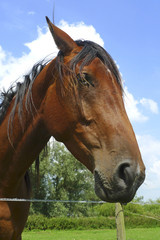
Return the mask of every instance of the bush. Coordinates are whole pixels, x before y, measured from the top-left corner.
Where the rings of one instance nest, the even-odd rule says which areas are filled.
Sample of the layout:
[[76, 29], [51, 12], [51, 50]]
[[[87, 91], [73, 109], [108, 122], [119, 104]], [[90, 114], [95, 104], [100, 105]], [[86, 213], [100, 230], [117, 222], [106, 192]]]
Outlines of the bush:
[[115, 219], [111, 219], [104, 217], [91, 217], [71, 218], [64, 217], [54, 218], [47, 218], [42, 215], [31, 215], [33, 216], [29, 216], [26, 226], [25, 230], [31, 230], [35, 229], [44, 230], [48, 229], [53, 230], [53, 229], [58, 230], [75, 229], [79, 230], [90, 229], [111, 229], [115, 228]]
[[[40, 229], [38, 230], [54, 229], [58, 230], [65, 229], [75, 229], [79, 230], [84, 229], [111, 229], [115, 228], [115, 204], [105, 203], [106, 204], [99, 205], [92, 208], [90, 206], [90, 211], [91, 211], [92, 217], [84, 217], [80, 215], [79, 216], [73, 212], [72, 215], [70, 213], [70, 217], [67, 217], [59, 214], [58, 217], [54, 217], [48, 218], [43, 215], [30, 215], [27, 222], [26, 227], [27, 230]], [[156, 204], [145, 204], [147, 205], [131, 204], [131, 203], [124, 206], [125, 224], [126, 228], [153, 227], [160, 227], [160, 205]], [[78, 209], [77, 213], [85, 209], [79, 207], [82, 206], [77, 204], [76, 208]], [[61, 214], [65, 212], [61, 211]], [[57, 203], [57, 208], [59, 206]]]
[[95, 211], [98, 216], [111, 217], [115, 216], [115, 204], [113, 203], [104, 203], [106, 204], [99, 205], [95, 207]]
[[145, 204], [147, 205], [133, 204], [131, 203], [124, 206], [124, 208], [125, 224], [127, 228], [137, 228], [144, 227], [142, 228], [156, 227], [160, 227], [160, 217], [159, 219], [160, 213], [160, 206], [155, 204]]
[[44, 217], [43, 215], [37, 214], [39, 215], [32, 215], [28, 217], [27, 224], [26, 226], [27, 230], [31, 230], [36, 229], [44, 230], [48, 229], [48, 221], [47, 217]]
[[139, 204], [134, 204], [131, 203], [127, 204], [127, 205], [123, 207], [124, 211], [124, 215], [127, 216], [129, 216], [133, 214], [134, 213], [142, 215], [144, 214], [144, 206]]
[[148, 204], [144, 206], [145, 208], [146, 215], [148, 215], [148, 214], [152, 216], [158, 216], [159, 218], [160, 214], [160, 205], [158, 204]]
[[149, 228], [160, 227], [160, 222], [156, 220], [151, 218], [147, 218], [143, 216], [131, 216], [129, 217], [125, 217], [125, 224], [126, 228]]

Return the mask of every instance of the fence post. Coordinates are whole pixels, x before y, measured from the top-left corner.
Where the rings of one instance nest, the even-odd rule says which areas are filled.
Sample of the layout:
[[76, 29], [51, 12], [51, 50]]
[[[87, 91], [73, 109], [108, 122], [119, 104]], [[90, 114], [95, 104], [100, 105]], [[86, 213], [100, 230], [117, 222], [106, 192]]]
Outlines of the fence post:
[[117, 233], [117, 240], [126, 240], [125, 226], [124, 221], [124, 216], [122, 206], [120, 203], [116, 203], [115, 210], [116, 223]]

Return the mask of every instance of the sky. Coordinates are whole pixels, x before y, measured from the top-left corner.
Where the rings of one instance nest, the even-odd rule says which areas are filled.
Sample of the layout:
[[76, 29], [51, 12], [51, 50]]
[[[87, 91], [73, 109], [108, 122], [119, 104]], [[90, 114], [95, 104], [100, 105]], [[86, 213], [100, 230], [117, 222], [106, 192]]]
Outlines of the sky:
[[127, 112], [135, 132], [146, 168], [146, 179], [144, 183], [137, 192], [137, 196], [143, 196], [146, 202], [150, 199], [155, 200], [160, 198], [160, 129], [159, 125], [160, 121], [160, 33], [160, 13], [159, 15], [160, 4], [160, 0], [136, 0], [132, 1], [126, 0], [83, 0], [79, 1], [75, 0], [41, 0], [37, 1], [33, 0], [0, 0], [0, 89], [7, 89], [11, 83], [25, 74], [30, 70], [33, 64], [50, 54], [56, 57], [58, 51], [48, 30], [45, 18], [47, 15], [52, 21], [53, 17], [53, 8], [54, 10], [54, 20], [56, 25], [64, 30], [74, 39], [82, 39], [95, 41], [106, 49], [111, 55], [117, 64], [122, 75], [125, 90], [124, 99]]

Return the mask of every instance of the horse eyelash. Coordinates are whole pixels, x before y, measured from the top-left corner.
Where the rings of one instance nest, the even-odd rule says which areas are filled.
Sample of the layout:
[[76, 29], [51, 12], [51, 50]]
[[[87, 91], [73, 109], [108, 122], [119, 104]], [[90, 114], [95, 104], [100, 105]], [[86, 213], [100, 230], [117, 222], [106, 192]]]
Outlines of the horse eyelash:
[[85, 86], [89, 87], [91, 85], [93, 88], [94, 86], [91, 76], [87, 73], [79, 73], [78, 75], [77, 73], [77, 78], [78, 82]]

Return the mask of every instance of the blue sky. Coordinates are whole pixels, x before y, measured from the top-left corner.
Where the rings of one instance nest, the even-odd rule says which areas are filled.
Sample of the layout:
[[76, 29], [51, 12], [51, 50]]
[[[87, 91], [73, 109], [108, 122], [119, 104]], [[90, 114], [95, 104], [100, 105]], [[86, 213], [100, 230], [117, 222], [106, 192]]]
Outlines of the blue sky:
[[0, 0], [0, 46], [0, 87], [4, 86], [10, 80], [12, 83], [19, 69], [23, 72], [23, 67], [25, 72], [30, 62], [38, 60], [40, 51], [47, 55], [50, 50], [46, 48], [44, 39], [48, 39], [48, 32], [45, 17], [46, 15], [52, 19], [53, 5], [55, 5], [55, 23], [64, 29], [68, 29], [68, 33], [76, 37], [81, 38], [92, 39], [99, 42], [111, 55], [115, 60], [119, 66], [125, 83], [126, 97], [125, 96], [126, 107], [137, 137], [145, 164], [147, 168], [147, 180], [137, 193], [143, 195], [146, 200], [150, 198], [155, 199], [160, 198], [160, 129], [159, 125], [160, 121], [159, 105], [160, 99], [160, 49], [159, 45], [160, 41], [160, 17], [159, 13], [160, 7], [160, 0], [136, 0], [132, 1], [124, 0], [101, 0], [97, 1], [89, 0], [83, 0], [79, 1], [75, 0], [53, 0], [41, 0], [37, 1], [33, 0], [13, 0]]

